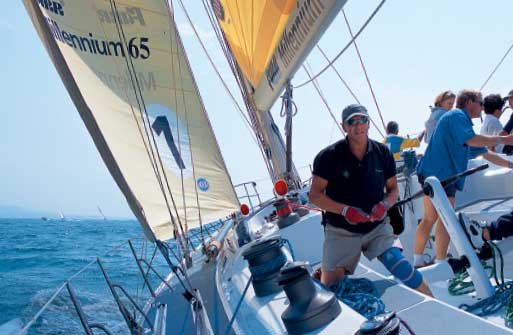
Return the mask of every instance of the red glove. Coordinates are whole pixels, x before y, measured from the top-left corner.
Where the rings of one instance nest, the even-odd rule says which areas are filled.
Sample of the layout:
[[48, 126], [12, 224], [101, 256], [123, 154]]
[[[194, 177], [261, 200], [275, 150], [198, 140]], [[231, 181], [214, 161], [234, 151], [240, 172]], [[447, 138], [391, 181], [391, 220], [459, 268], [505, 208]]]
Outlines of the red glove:
[[369, 221], [369, 215], [359, 208], [350, 206], [345, 206], [347, 207], [344, 207], [341, 213], [350, 224], [356, 224]]
[[387, 213], [387, 212], [390, 207], [389, 203], [387, 201], [383, 200], [375, 205], [372, 209], [370, 217], [370, 221], [381, 221], [386, 217]]

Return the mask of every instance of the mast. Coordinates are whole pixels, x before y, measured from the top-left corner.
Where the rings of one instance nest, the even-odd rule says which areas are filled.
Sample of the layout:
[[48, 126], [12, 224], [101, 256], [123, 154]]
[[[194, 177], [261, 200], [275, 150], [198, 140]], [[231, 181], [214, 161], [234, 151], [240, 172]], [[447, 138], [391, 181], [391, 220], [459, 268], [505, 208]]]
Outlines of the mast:
[[[285, 179], [291, 188], [297, 188], [302, 184], [292, 160], [292, 106], [291, 79], [347, 0], [286, 0], [278, 2], [271, 0], [247, 0], [243, 2], [235, 0], [212, 0], [208, 13], [212, 21], [219, 40], [241, 90], [254, 131], [258, 139], [272, 180]], [[270, 109], [286, 86], [289, 86], [284, 103], [285, 107], [287, 144], [286, 145], [270, 113]]]

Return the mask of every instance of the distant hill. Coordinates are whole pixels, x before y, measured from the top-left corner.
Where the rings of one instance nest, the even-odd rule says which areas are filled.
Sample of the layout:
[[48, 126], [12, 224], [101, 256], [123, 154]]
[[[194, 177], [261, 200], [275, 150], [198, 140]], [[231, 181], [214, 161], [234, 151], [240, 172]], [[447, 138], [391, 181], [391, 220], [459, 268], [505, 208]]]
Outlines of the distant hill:
[[25, 208], [17, 206], [4, 206], [0, 205], [0, 217], [5, 218], [31, 218], [52, 217], [57, 217], [59, 214], [55, 213], [33, 209]]
[[[18, 206], [12, 206], [0, 205], [0, 218], [11, 218], [18, 219], [25, 218], [30, 219], [35, 218], [39, 219], [40, 218], [45, 217], [49, 219], [60, 219], [58, 212], [53, 212], [22, 207]], [[68, 213], [64, 213], [67, 219], [78, 219], [85, 220], [83, 219], [99, 220], [104, 219], [99, 214], [87, 215], [72, 214]], [[136, 218], [128, 215], [125, 217], [108, 217], [109, 220], [133, 220]]]

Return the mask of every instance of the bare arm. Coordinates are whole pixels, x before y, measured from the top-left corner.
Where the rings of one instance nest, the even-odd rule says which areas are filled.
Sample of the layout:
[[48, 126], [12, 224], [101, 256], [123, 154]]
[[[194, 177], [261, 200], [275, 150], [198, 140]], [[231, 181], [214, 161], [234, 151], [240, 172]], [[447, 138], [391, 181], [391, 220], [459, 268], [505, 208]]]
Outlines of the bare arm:
[[509, 168], [513, 168], [513, 162], [510, 161], [501, 156], [494, 152], [488, 151], [487, 153], [483, 154], [483, 157], [490, 162], [497, 165]]
[[479, 135], [475, 135], [475, 136], [465, 142], [468, 146], [477, 147], [490, 147], [495, 146], [501, 144], [513, 145], [513, 135], [501, 136], [493, 136]]
[[384, 200], [391, 206], [398, 200], [399, 196], [399, 192], [398, 188], [397, 179], [394, 175], [386, 181], [386, 195]]
[[309, 194], [309, 201], [317, 206], [322, 209], [336, 214], [341, 214], [344, 207], [347, 207], [347, 205], [337, 202], [328, 197], [324, 192], [328, 184], [327, 180], [319, 176], [313, 175], [311, 186]]

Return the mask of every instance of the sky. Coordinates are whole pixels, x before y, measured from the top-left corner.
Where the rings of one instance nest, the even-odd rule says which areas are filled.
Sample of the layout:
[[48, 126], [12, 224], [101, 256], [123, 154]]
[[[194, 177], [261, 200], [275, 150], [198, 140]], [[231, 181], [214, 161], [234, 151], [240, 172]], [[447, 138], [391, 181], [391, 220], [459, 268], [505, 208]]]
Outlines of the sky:
[[[17, 206], [69, 214], [96, 215], [98, 205], [108, 217], [130, 217], [131, 213], [121, 193], [109, 174], [66, 91], [21, 2], [13, 0], [8, 9], [0, 12], [0, 30], [2, 45], [0, 50], [2, 118], [0, 125], [0, 206]], [[456, 92], [464, 88], [479, 88], [513, 42], [513, 2], [509, 0], [491, 0], [486, 2], [475, 0], [433, 1], [388, 0], [357, 41], [385, 121], [396, 120], [400, 125], [400, 133], [414, 135], [421, 131], [435, 97], [439, 92], [449, 89]], [[175, 5], [177, 23], [204, 102], [233, 182], [255, 180], [262, 194], [270, 194], [271, 188], [261, 155], [247, 128], [213, 72], [179, 7]], [[304, 178], [309, 176], [309, 166], [318, 151], [342, 137], [312, 86], [308, 85], [294, 91], [295, 102], [299, 109], [294, 121], [293, 155], [295, 163]], [[352, 47], [334, 64], [377, 123], [381, 123], [355, 52]], [[196, 0], [185, 3], [204, 42], [233, 91], [237, 93], [236, 86], [200, 3]], [[329, 69], [318, 80], [332, 110], [338, 118], [343, 107], [355, 101], [335, 74]], [[334, 21], [319, 43], [330, 58], [336, 54], [351, 39], [341, 13]], [[505, 94], [513, 88], [513, 52], [506, 59], [499, 70], [484, 89], [483, 94], [496, 93]], [[344, 8], [353, 30], [357, 31], [378, 4], [377, 0], [349, 0]], [[314, 49], [306, 62], [316, 74], [326, 64], [318, 51]], [[280, 103], [271, 108], [277, 124], [283, 131], [284, 121], [279, 115]], [[307, 77], [300, 69], [293, 80], [293, 84], [302, 83]], [[380, 134], [371, 128], [370, 137], [380, 140]], [[506, 112], [501, 121], [505, 123], [510, 113]]]

